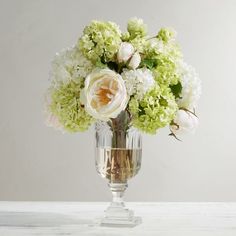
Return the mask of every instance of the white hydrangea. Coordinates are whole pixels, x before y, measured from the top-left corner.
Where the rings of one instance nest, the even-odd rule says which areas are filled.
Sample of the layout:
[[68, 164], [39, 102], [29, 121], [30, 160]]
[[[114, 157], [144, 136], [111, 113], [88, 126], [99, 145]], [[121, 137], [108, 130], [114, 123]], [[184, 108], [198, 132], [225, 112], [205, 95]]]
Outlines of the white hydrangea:
[[182, 91], [180, 95], [182, 97], [179, 99], [177, 99], [177, 103], [179, 107], [183, 107], [189, 109], [189, 110], [193, 110], [196, 106], [201, 94], [201, 82], [193, 67], [183, 62], [181, 62], [180, 65], [180, 73], [181, 77]]
[[76, 79], [81, 77], [84, 78], [92, 71], [93, 67], [91, 62], [84, 57], [80, 51], [75, 47], [71, 47], [73, 48], [66, 49], [59, 53], [57, 53], [53, 61], [52, 62], [52, 66], [50, 74], [50, 78], [55, 82], [59, 81], [63, 81], [65, 82], [71, 79]]
[[165, 53], [166, 49], [164, 44], [162, 40], [158, 40], [157, 38], [154, 38], [149, 40], [149, 44], [150, 50], [153, 50], [157, 53]]
[[153, 38], [148, 41], [148, 50], [155, 53], [156, 54], [161, 54], [165, 55], [170, 59], [174, 61], [172, 62], [177, 62], [181, 57], [182, 59], [182, 55], [178, 48], [178, 46], [176, 45], [174, 40], [172, 40], [168, 43], [165, 43], [161, 40], [157, 38]]
[[122, 73], [121, 75], [125, 82], [127, 92], [129, 96], [134, 95], [136, 95], [137, 99], [141, 100], [145, 94], [147, 92], [154, 86], [155, 82], [152, 72], [149, 69], [145, 68], [141, 68], [143, 69], [131, 70], [125, 69]]

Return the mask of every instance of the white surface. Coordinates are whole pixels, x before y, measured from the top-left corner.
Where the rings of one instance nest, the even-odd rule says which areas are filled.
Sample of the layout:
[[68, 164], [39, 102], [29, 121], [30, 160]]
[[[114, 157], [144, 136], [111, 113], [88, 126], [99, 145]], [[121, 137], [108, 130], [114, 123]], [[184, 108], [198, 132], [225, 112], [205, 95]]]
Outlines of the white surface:
[[114, 228], [98, 227], [93, 224], [93, 219], [102, 215], [103, 210], [107, 207], [108, 203], [77, 203], [73, 202], [69, 203], [61, 202], [0, 202], [0, 236], [26, 236], [31, 235], [52, 236], [57, 235], [86, 236], [179, 236], [236, 236], [236, 203], [128, 203], [127, 206], [135, 210], [136, 215], [142, 216], [143, 223], [137, 227], [129, 229], [125, 228]]
[[178, 33], [178, 39], [187, 62], [195, 66], [202, 80], [203, 92], [197, 112], [200, 118], [200, 125], [195, 136], [186, 137], [181, 143], [168, 136], [168, 128], [160, 131], [157, 136], [144, 136], [143, 147], [143, 161], [141, 171], [130, 184], [126, 196], [127, 201], [236, 201], [236, 165], [235, 142], [236, 98], [236, 0], [139, 0], [121, 0], [117, 1], [101, 0], [0, 0], [0, 165], [0, 200], [20, 200], [109, 201], [111, 195], [106, 183], [96, 174], [94, 166], [93, 129], [86, 133], [73, 135], [69, 134], [64, 135], [44, 126], [42, 111], [43, 95], [49, 85], [48, 76], [50, 61], [57, 51], [72, 45], [76, 42], [83, 29], [92, 19], [109, 20], [117, 22], [124, 31], [129, 17], [135, 16], [143, 18], [149, 28], [150, 34], [154, 35], [163, 26], [173, 27]]

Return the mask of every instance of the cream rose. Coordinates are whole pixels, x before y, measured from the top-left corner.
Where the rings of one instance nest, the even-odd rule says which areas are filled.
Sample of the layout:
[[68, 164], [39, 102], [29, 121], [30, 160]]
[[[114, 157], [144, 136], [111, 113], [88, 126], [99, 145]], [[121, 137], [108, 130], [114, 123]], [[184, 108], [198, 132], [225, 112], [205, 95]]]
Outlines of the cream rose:
[[92, 116], [97, 119], [103, 120], [107, 120], [110, 118], [116, 118], [121, 111], [125, 109], [128, 101], [128, 97], [124, 81], [120, 75], [113, 71], [109, 69], [99, 69], [94, 71], [86, 77], [85, 82], [85, 86], [81, 95], [81, 100], [85, 106], [86, 111]]
[[198, 118], [193, 113], [189, 112], [191, 111], [183, 110], [182, 109], [178, 111], [175, 118], [174, 119], [174, 124], [171, 125], [170, 128], [172, 132], [173, 133], [177, 136], [182, 135], [189, 133], [194, 133], [198, 125]]

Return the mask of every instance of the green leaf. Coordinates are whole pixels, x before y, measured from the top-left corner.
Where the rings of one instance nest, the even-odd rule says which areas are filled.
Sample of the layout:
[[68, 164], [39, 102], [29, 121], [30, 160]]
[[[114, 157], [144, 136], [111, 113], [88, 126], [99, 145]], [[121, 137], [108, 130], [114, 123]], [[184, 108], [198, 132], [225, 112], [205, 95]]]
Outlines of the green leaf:
[[145, 110], [144, 109], [141, 105], [139, 105], [139, 109], [138, 116], [141, 116], [146, 114]]
[[157, 60], [155, 59], [144, 59], [142, 62], [142, 66], [146, 66], [148, 69], [151, 69], [157, 66]]
[[97, 62], [96, 60], [95, 66], [102, 69], [107, 67], [107, 65], [103, 63], [99, 60]]
[[182, 83], [181, 85], [180, 80], [178, 83], [174, 85], [170, 85], [170, 88], [176, 99], [177, 98], [181, 98], [180, 93], [181, 95], [182, 89]]
[[111, 61], [107, 63], [108, 68], [115, 71], [118, 71], [118, 65], [114, 62]]
[[167, 100], [162, 97], [160, 97], [159, 102], [161, 106], [167, 107], [168, 105], [168, 104]]

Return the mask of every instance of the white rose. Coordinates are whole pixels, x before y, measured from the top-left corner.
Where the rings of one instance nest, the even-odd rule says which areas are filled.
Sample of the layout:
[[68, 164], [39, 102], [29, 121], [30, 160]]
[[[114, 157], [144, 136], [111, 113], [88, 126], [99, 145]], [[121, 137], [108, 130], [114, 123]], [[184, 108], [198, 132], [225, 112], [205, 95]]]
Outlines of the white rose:
[[194, 133], [198, 125], [198, 118], [194, 114], [189, 111], [183, 110], [182, 109], [178, 111], [175, 118], [174, 119], [174, 124], [171, 125], [170, 128], [173, 134], [177, 136], [179, 135], [183, 135], [187, 133]]
[[132, 55], [134, 56], [132, 56], [130, 61], [128, 65], [131, 69], [136, 69], [139, 65], [141, 61], [141, 58], [139, 53], [137, 52]]
[[123, 44], [122, 42], [118, 51], [117, 58], [119, 63], [123, 62], [127, 62], [131, 57], [134, 53], [134, 46], [133, 48], [132, 44], [125, 42], [123, 42]]
[[124, 81], [120, 75], [113, 71], [109, 69], [99, 69], [95, 70], [86, 77], [85, 82], [85, 86], [81, 95], [81, 101], [84, 103], [86, 111], [92, 116], [97, 119], [103, 120], [107, 120], [110, 118], [116, 118], [121, 111], [125, 109], [128, 101], [128, 97]]

